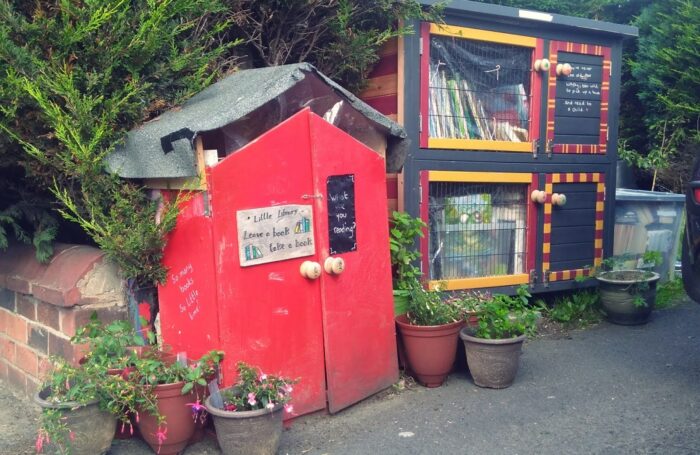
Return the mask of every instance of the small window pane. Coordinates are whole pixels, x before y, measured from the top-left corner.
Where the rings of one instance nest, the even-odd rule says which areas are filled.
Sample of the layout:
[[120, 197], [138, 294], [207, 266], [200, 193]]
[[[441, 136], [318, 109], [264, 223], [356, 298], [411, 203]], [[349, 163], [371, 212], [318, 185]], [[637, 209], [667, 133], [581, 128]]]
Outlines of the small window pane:
[[432, 36], [431, 40], [429, 78], [429, 136], [435, 138], [475, 139], [520, 142], [529, 142], [530, 85], [532, 49], [516, 46], [439, 36]]
[[525, 273], [526, 218], [527, 214], [527, 184], [487, 184], [432, 182], [430, 186], [429, 219], [430, 242], [429, 246], [430, 276], [432, 280], [439, 280], [510, 275]]

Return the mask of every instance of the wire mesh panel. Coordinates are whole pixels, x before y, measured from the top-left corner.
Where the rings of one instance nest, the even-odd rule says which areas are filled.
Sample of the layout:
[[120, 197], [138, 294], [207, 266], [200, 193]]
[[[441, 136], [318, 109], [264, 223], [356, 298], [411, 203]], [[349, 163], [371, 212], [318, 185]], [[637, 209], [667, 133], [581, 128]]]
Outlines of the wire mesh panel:
[[429, 247], [430, 279], [437, 280], [500, 276], [525, 273], [526, 228], [527, 210], [527, 184], [498, 184], [431, 182], [429, 189]]
[[431, 36], [430, 45], [428, 123], [429, 136], [435, 138], [469, 139], [520, 142], [529, 142], [532, 48], [440, 36]]

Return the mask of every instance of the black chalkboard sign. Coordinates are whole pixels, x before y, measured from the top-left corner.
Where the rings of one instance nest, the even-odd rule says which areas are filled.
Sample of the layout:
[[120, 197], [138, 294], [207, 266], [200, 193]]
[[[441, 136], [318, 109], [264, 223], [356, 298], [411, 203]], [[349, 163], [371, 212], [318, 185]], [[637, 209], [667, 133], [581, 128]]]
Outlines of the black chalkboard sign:
[[583, 144], [597, 144], [600, 139], [601, 97], [602, 73], [602, 57], [576, 53], [560, 52], [557, 60], [562, 63], [569, 63], [573, 70], [570, 76], [557, 76], [556, 87], [556, 95], [554, 119], [555, 128], [554, 133], [554, 143]]
[[329, 249], [331, 255], [354, 251], [357, 249], [355, 206], [354, 177], [353, 173], [344, 175], [329, 176], [327, 179], [327, 201], [328, 217], [329, 239]]

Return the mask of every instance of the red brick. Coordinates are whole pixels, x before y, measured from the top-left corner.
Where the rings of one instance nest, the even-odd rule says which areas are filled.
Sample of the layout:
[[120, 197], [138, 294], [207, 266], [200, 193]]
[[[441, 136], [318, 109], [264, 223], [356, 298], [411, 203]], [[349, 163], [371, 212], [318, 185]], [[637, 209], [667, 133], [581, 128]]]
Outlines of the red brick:
[[27, 323], [25, 319], [16, 314], [6, 314], [6, 332], [9, 337], [13, 339], [22, 343], [27, 343]]
[[26, 379], [27, 375], [22, 371], [18, 369], [13, 366], [8, 364], [8, 383], [24, 393], [26, 390]]
[[16, 305], [16, 309], [17, 313], [33, 321], [36, 320], [36, 306], [35, 302], [33, 298], [24, 294], [17, 294]]
[[37, 307], [36, 305], [37, 315], [36, 320], [42, 324], [46, 326], [50, 327], [56, 330], [60, 330], [59, 313], [58, 308], [54, 305], [45, 302], [37, 301]]
[[75, 307], [73, 308], [61, 308], [59, 311], [60, 316], [61, 332], [70, 337], [74, 335], [77, 329], [88, 323], [93, 312], [97, 312], [98, 317], [101, 322], [106, 324], [127, 317], [124, 308], [114, 307], [92, 308], [81, 308]]
[[8, 379], [8, 366], [7, 362], [1, 359], [0, 360], [0, 380], [6, 381], [7, 383]]
[[1, 308], [0, 309], [0, 334], [4, 334], [7, 333], [7, 327], [9, 323], [9, 317], [11, 313]]
[[88, 349], [87, 344], [82, 344], [76, 345], [71, 343], [69, 339], [50, 333], [48, 335], [48, 354], [51, 356], [60, 356], [72, 363], [77, 365], [77, 362], [80, 357], [84, 356]]
[[8, 362], [13, 363], [15, 362], [15, 343], [8, 338], [0, 335], [0, 356], [8, 361]]
[[15, 364], [17, 367], [35, 377], [37, 377], [38, 373], [38, 357], [36, 352], [28, 347], [20, 344], [16, 345], [16, 359]]
[[0, 291], [0, 308], [4, 308], [10, 311], [15, 311], [15, 293], [7, 289], [2, 288]]
[[28, 345], [32, 348], [36, 350], [40, 353], [46, 354], [48, 351], [48, 330], [41, 326], [34, 324], [30, 323], [28, 329]]

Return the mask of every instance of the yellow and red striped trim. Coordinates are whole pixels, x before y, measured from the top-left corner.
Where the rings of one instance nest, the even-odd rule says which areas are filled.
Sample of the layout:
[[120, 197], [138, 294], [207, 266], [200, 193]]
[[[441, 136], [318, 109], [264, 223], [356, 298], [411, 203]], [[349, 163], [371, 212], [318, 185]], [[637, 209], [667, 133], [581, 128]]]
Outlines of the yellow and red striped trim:
[[547, 174], [545, 184], [546, 199], [544, 206], [543, 241], [542, 269], [550, 282], [575, 279], [577, 277], [590, 275], [590, 268], [559, 271], [550, 271], [551, 234], [552, 224], [552, 205], [551, 196], [553, 192], [553, 185], [560, 183], [596, 183], [595, 231], [594, 244], [594, 259], [593, 266], [597, 267], [601, 264], [603, 256], [603, 233], [605, 186], [605, 177], [603, 173], [558, 173], [554, 174]]

